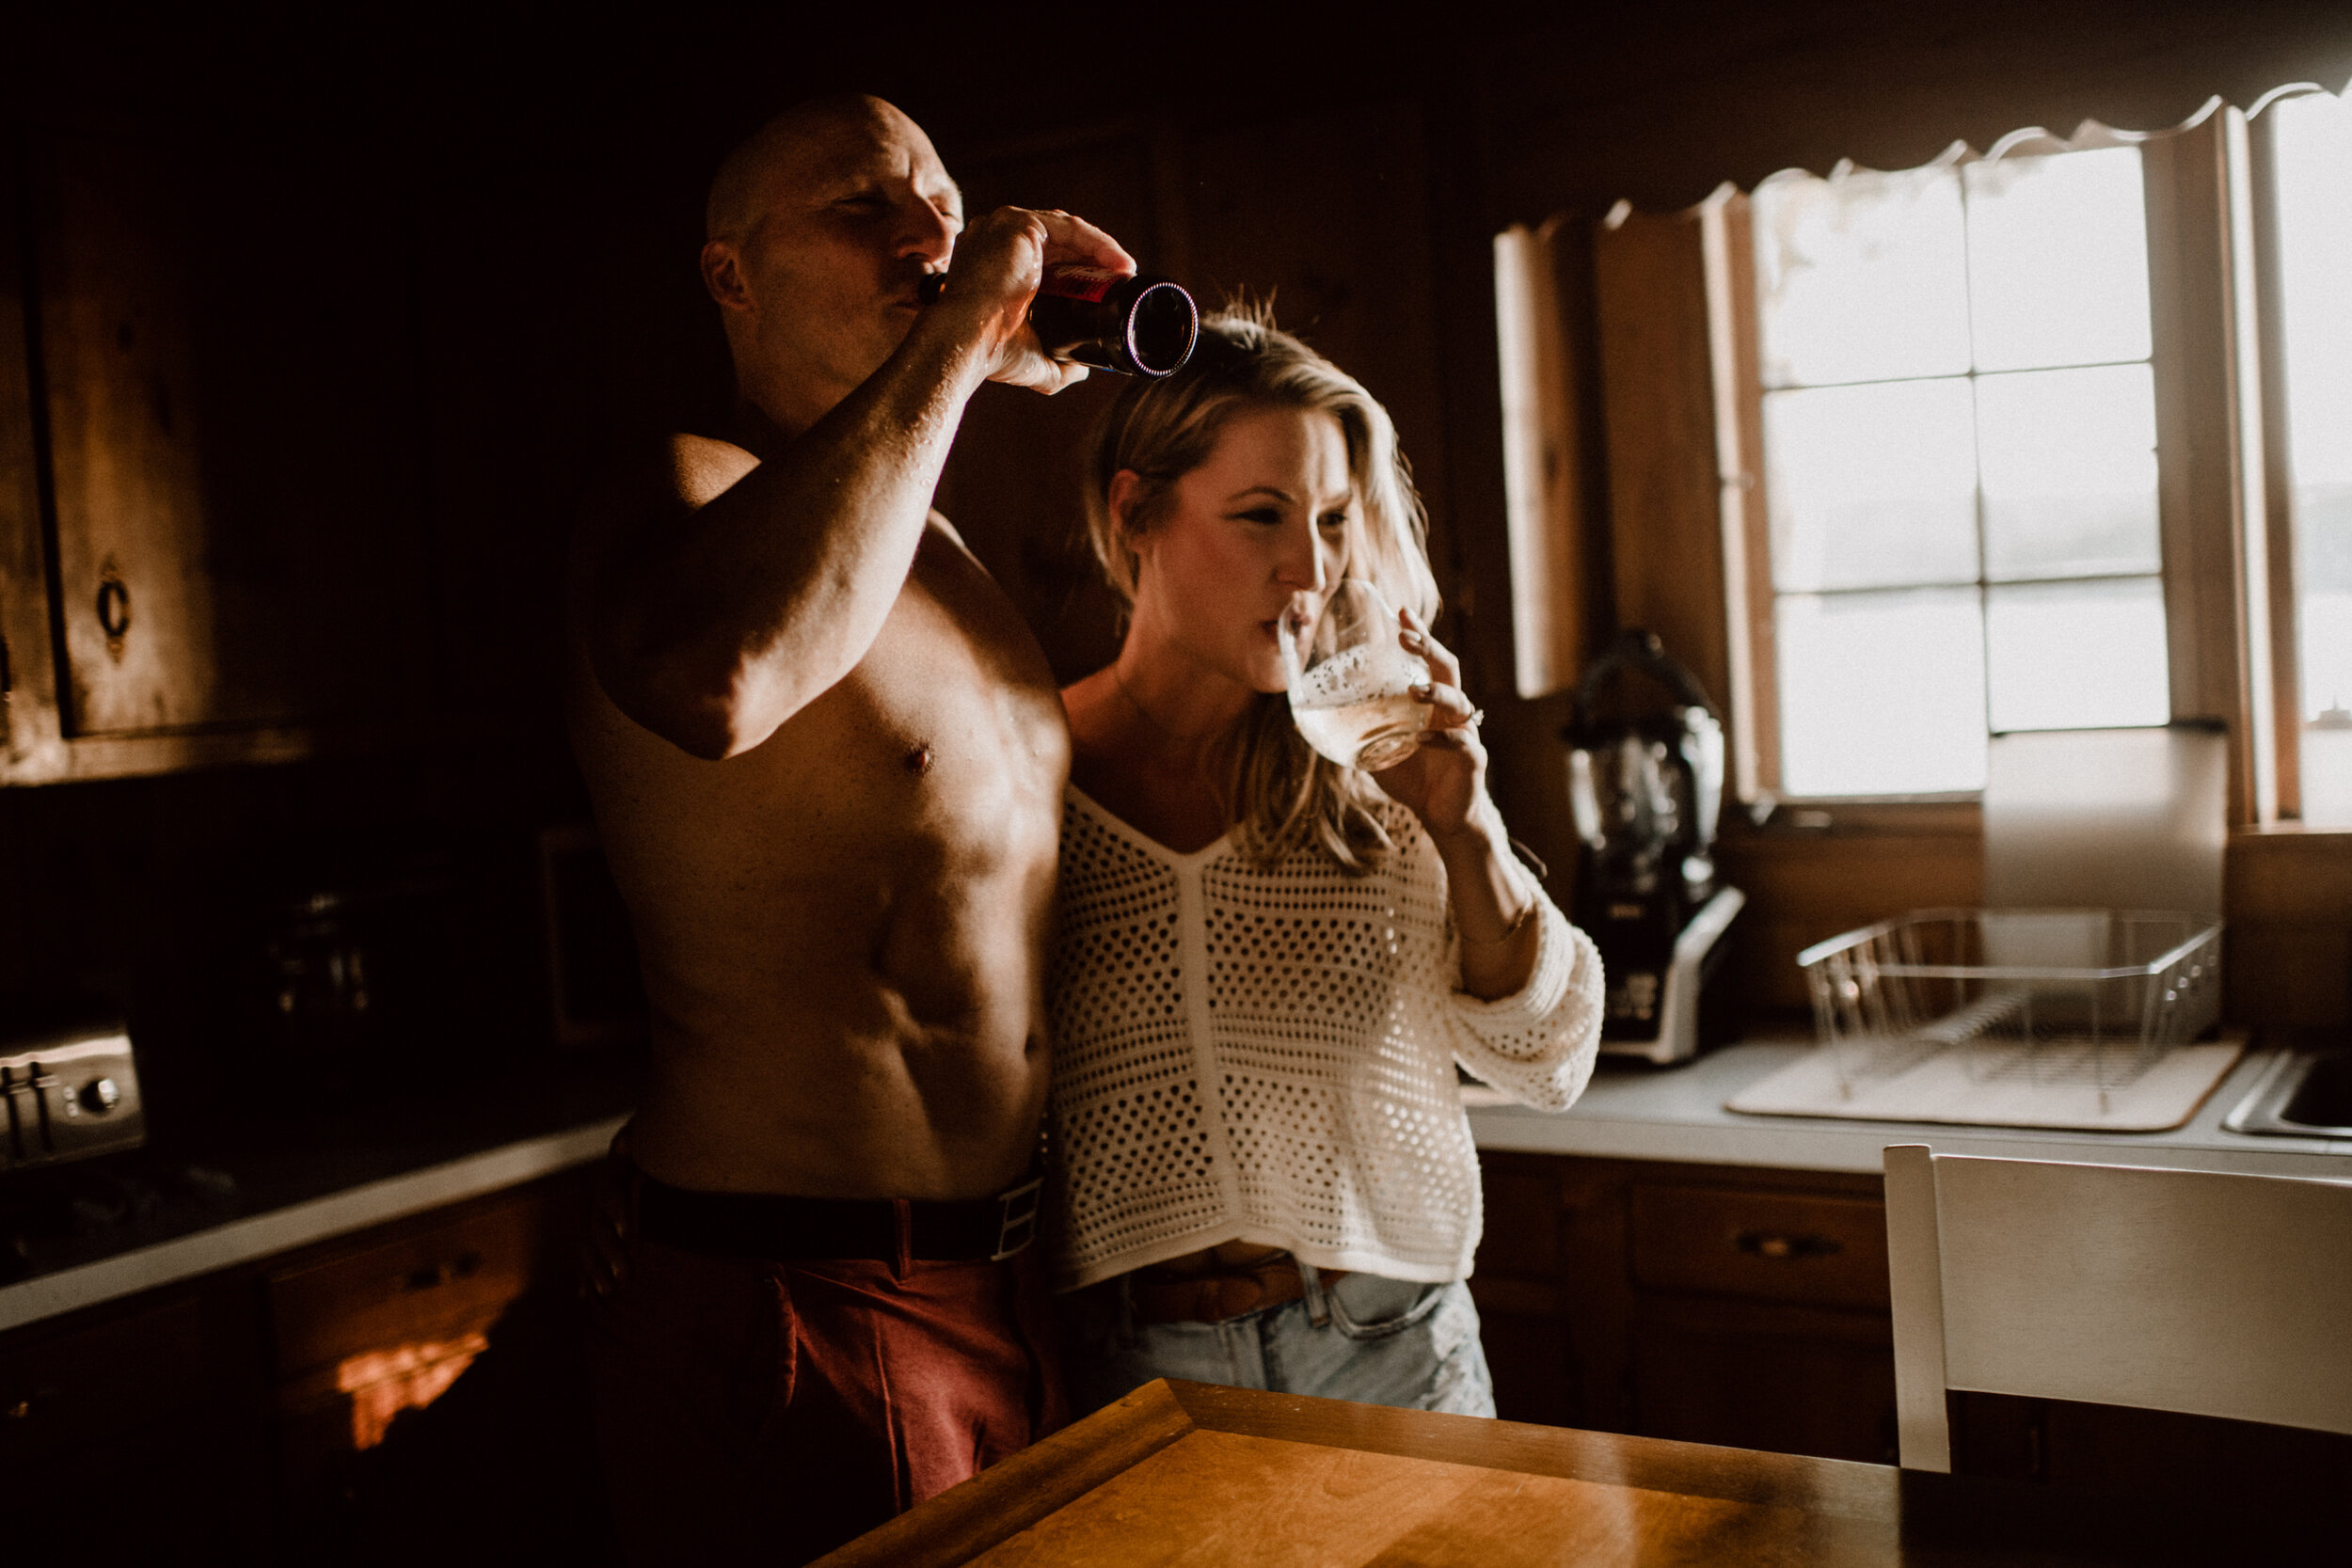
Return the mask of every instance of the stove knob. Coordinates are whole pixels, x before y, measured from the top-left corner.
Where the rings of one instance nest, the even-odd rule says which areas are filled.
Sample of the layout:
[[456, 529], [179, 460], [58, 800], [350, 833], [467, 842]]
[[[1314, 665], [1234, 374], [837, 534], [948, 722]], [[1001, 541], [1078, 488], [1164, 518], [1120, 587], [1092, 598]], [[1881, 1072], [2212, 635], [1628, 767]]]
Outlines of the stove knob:
[[120, 1088], [111, 1078], [103, 1077], [92, 1081], [83, 1086], [78, 1097], [83, 1107], [93, 1115], [103, 1115], [112, 1110], [121, 1101]]

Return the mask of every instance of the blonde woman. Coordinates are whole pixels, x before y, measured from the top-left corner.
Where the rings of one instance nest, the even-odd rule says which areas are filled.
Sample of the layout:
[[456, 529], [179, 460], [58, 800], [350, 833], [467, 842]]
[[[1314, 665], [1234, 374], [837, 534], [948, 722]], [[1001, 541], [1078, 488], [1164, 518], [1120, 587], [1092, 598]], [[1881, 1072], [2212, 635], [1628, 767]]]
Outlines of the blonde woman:
[[[1457, 1088], [1456, 1063], [1532, 1106], [1565, 1109], [1590, 1077], [1600, 1021], [1600, 959], [1517, 862], [1486, 785], [1486, 758], [1454, 658], [1428, 634], [1438, 597], [1424, 552], [1422, 515], [1386, 411], [1357, 382], [1261, 317], [1233, 312], [1206, 321], [1195, 358], [1174, 377], [1126, 388], [1099, 435], [1089, 481], [1093, 546], [1129, 616], [1118, 659], [1063, 691], [1075, 750], [1062, 832], [1060, 934], [1051, 977], [1056, 1054], [1051, 1112], [1059, 1219], [1052, 1261], [1064, 1307], [1074, 1408], [1090, 1409], [1158, 1376], [1490, 1416], [1492, 1391], [1466, 1285], [1482, 1219], [1477, 1162]], [[1400, 610], [1397, 637], [1430, 664], [1431, 727], [1412, 757], [1374, 776], [1316, 757], [1291, 726], [1279, 641], [1311, 623], [1334, 582], [1369, 578]]]

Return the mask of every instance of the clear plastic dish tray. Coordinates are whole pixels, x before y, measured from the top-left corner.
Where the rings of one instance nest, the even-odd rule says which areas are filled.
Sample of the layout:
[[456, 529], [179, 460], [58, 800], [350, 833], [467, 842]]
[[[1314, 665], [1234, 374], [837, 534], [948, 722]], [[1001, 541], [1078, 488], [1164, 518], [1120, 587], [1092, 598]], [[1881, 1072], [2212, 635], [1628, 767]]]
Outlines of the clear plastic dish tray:
[[1946, 909], [1912, 912], [1815, 944], [1798, 956], [1807, 978], [1820, 1043], [1831, 1051], [1842, 1084], [1901, 1073], [1940, 1053], [1963, 1050], [1971, 1077], [2097, 1085], [2103, 1090], [2129, 1085], [2172, 1048], [2192, 1041], [2217, 1022], [2220, 1002], [2219, 920], [2162, 911]]

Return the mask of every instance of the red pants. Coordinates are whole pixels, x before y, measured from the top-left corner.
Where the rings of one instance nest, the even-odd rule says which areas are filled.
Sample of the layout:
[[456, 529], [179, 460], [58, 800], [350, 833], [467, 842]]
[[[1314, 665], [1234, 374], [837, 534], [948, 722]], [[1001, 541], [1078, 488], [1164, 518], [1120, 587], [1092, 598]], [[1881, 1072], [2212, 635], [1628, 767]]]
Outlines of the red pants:
[[827, 1552], [1041, 1436], [1064, 1418], [1031, 1251], [1007, 1263], [913, 1261], [901, 1275], [890, 1263], [859, 1259], [781, 1263], [707, 1256], [638, 1241], [626, 1281], [596, 1308], [591, 1339], [597, 1431], [620, 1544], [631, 1562], [803, 1562]]

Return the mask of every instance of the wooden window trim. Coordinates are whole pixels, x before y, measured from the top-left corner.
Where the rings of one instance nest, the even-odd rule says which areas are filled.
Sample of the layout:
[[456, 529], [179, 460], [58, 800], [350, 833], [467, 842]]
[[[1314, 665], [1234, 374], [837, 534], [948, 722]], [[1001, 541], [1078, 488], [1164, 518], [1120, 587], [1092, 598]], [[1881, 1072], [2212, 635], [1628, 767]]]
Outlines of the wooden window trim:
[[1716, 459], [1724, 560], [1724, 612], [1730, 649], [1727, 672], [1735, 782], [1741, 800], [1755, 802], [1781, 791], [1776, 618], [1771, 569], [1768, 474], [1763, 458], [1760, 328], [1757, 307], [1752, 202], [1736, 193], [1722, 199], [1701, 225], [1710, 310], [1710, 362], [1717, 407]]
[[[2277, 177], [2277, 117], [2262, 112], [2273, 103], [2328, 91], [2311, 83], [2273, 90], [2248, 116], [2248, 131], [2256, 328], [2259, 341], [2262, 474], [2265, 507], [2260, 521], [2266, 549], [2270, 679], [2268, 693], [2273, 717], [2277, 816], [2265, 820], [2300, 828], [2302, 784], [2299, 597], [2296, 571], [2296, 509], [2284, 320], [2283, 234]], [[2350, 827], [2310, 831], [2352, 832]]]
[[1576, 687], [1590, 638], [1585, 610], [1592, 585], [1582, 544], [1586, 463], [1581, 425], [1587, 388], [1576, 370], [1576, 352], [1565, 302], [1568, 290], [1564, 272], [1575, 245], [1563, 216], [1537, 227], [1514, 226], [1496, 236], [1493, 244], [1505, 472], [1506, 531], [1511, 573], [1515, 688], [1519, 698], [1534, 700]]
[[2148, 206], [2151, 304], [2157, 414], [2160, 516], [2173, 719], [2220, 721], [2230, 734], [2229, 821], [2233, 828], [2277, 821], [2280, 810], [2272, 678], [2267, 512], [2264, 495], [2262, 404], [2254, 294], [2252, 192], [2245, 115], [2216, 99], [2179, 130], [2147, 137], [2141, 144]]
[[1751, 568], [1765, 515], [1760, 473], [1760, 404], [1752, 419], [1740, 413], [1740, 378], [1756, 379], [1747, 198], [1726, 183], [1692, 209], [1663, 214], [1638, 214], [1621, 202], [1594, 236], [1612, 562], [1618, 625], [1653, 629], [1728, 714], [1735, 793], [1745, 801], [1760, 800], [1776, 770], [1777, 721], [1762, 705], [1772, 687], [1768, 668], [1758, 679], [1754, 601], [1760, 576]]

